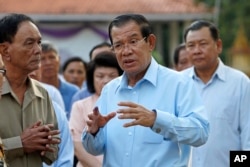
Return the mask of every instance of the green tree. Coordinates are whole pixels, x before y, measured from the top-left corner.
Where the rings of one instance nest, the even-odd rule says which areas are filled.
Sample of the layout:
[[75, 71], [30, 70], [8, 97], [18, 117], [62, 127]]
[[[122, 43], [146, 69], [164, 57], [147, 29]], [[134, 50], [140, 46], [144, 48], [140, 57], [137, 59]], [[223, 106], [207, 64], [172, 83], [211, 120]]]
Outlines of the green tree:
[[247, 31], [250, 26], [250, 1], [248, 0], [236, 0], [238, 1], [232, 0], [196, 0], [197, 3], [201, 2], [205, 3], [213, 9], [216, 9], [216, 4], [219, 4], [218, 14], [218, 18], [216, 18], [216, 14], [214, 20], [218, 27], [220, 31], [220, 35], [222, 40], [223, 40], [223, 52], [221, 56], [225, 61], [226, 62], [227, 62], [229, 53], [230, 53], [230, 49], [232, 46], [236, 36], [236, 34], [240, 26], [244, 26], [246, 31], [247, 39], [249, 39], [250, 35], [250, 31]]

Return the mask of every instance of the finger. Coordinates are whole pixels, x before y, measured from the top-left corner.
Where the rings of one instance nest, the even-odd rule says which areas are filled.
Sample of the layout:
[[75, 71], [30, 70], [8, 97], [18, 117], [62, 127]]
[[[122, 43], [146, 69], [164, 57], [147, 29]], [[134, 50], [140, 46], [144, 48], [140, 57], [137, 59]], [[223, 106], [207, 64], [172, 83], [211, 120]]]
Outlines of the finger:
[[93, 113], [88, 114], [88, 118], [91, 120], [92, 120], [99, 115], [99, 112], [98, 107], [96, 107], [93, 109]]
[[98, 107], [95, 107], [93, 111], [93, 114], [97, 116], [98, 114], [99, 116], [99, 111]]
[[92, 114], [88, 114], [88, 116], [89, 120], [93, 120], [95, 116]]
[[114, 112], [109, 113], [106, 117], [105, 115], [105, 119], [108, 123], [108, 121], [116, 116], [116, 113]]
[[41, 154], [41, 156], [44, 156], [45, 155], [45, 151], [42, 151]]
[[124, 124], [123, 127], [129, 127], [133, 126], [138, 125], [138, 121], [137, 120], [133, 120], [135, 121], [129, 122]]
[[55, 128], [54, 127], [54, 124], [47, 124], [47, 126], [51, 129]]
[[31, 128], [35, 128], [40, 126], [42, 122], [43, 121], [38, 121], [36, 122], [30, 126], [28, 127]]
[[56, 150], [56, 149], [52, 147], [48, 147], [46, 151], [49, 152], [55, 152]]
[[50, 135], [49, 134], [47, 138], [50, 140], [52, 140], [52, 136]]
[[121, 106], [130, 107], [134, 108], [138, 106], [136, 103], [130, 102], [119, 102], [118, 105]]
[[46, 125], [44, 125], [37, 127], [37, 130], [40, 132], [49, 132], [50, 131], [50, 127]]
[[127, 109], [124, 108], [122, 109], [117, 110], [117, 113], [122, 114], [126, 114], [133, 113], [136, 111], [131, 108], [125, 108]]
[[55, 149], [53, 147], [47, 146], [46, 145], [46, 150], [42, 151], [41, 151], [40, 155], [43, 156], [45, 156], [46, 152], [55, 152]]
[[125, 113], [127, 114], [121, 114], [117, 117], [120, 119], [138, 119], [139, 118], [138, 114], [129, 114]]
[[87, 119], [86, 123], [89, 127], [90, 126], [92, 125], [92, 121], [88, 120]]
[[47, 142], [49, 143], [47, 144], [60, 144], [61, 142], [62, 141], [58, 138], [53, 138]]
[[48, 136], [54, 136], [58, 134], [58, 133], [53, 132], [55, 131], [51, 132], [43, 131], [36, 131], [38, 130], [34, 131], [29, 135], [31, 139], [32, 138], [35, 139], [35, 140], [40, 142], [41, 143], [46, 142], [47, 139], [48, 141], [50, 137]]
[[51, 130], [49, 133], [49, 135], [53, 136], [58, 135], [60, 134], [60, 130]]
[[54, 126], [53, 124], [47, 124], [39, 127], [39, 131], [44, 131], [48, 132], [51, 131], [52, 128], [53, 130]]
[[[60, 138], [55, 138], [49, 139], [43, 138], [45, 139], [38, 139], [37, 138], [36, 143], [39, 143], [39, 145], [46, 146], [44, 145], [51, 144], [60, 144], [61, 141]], [[45, 150], [47, 149], [43, 149], [41, 150]]]

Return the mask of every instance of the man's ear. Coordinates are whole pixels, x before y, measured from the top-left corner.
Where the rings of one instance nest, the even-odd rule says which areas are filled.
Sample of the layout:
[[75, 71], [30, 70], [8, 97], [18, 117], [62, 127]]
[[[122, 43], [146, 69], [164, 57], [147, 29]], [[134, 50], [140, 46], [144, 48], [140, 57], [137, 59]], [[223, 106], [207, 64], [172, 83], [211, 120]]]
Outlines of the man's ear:
[[216, 43], [218, 55], [219, 54], [222, 52], [223, 47], [222, 40], [220, 39], [218, 39]]
[[2, 56], [2, 58], [5, 62], [5, 60], [10, 60], [9, 50], [9, 46], [8, 43], [4, 42], [5, 43], [0, 43], [0, 52]]
[[150, 34], [148, 37], [148, 39], [151, 53], [155, 48], [156, 42], [156, 36], [154, 34]]

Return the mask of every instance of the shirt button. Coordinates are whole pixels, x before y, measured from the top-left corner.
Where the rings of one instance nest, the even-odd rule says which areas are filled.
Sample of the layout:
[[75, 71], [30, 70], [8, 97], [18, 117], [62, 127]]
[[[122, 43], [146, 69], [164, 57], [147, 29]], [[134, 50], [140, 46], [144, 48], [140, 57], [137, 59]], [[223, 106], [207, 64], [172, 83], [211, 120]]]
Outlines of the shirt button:
[[130, 155], [128, 154], [130, 153], [126, 153], [126, 156]]
[[159, 129], [158, 127], [156, 130], [156, 133], [160, 133], [161, 131], [160, 127]]
[[129, 132], [128, 135], [131, 136], [132, 134], [132, 132]]

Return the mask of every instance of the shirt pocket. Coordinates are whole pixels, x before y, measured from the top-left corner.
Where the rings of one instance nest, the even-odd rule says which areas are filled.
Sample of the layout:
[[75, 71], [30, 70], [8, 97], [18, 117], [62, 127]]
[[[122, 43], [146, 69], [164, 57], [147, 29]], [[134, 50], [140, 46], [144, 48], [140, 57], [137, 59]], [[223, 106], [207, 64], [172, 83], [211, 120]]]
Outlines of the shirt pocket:
[[210, 112], [214, 112], [214, 117], [217, 119], [223, 120], [229, 122], [227, 123], [232, 123], [234, 120], [238, 118], [238, 114], [239, 108], [237, 107], [238, 105], [239, 99], [236, 97], [225, 97], [221, 99], [218, 104], [214, 106], [214, 110], [216, 111], [212, 111]]

